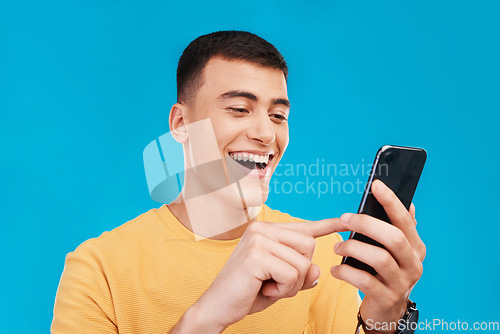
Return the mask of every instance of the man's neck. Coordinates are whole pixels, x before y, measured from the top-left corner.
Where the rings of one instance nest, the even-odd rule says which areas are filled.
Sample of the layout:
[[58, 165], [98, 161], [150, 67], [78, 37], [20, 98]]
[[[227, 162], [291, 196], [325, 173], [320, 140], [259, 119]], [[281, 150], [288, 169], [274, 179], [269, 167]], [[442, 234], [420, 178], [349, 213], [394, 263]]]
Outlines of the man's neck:
[[[235, 191], [229, 187], [226, 189], [220, 190], [215, 193], [185, 200], [185, 196], [182, 192], [177, 199], [168, 205], [169, 209], [180, 222], [183, 225], [197, 236], [203, 238], [207, 238], [219, 240], [230, 240], [240, 238], [245, 231], [249, 223], [256, 220], [256, 216], [263, 206], [247, 208], [242, 202], [240, 206], [232, 201], [224, 201], [225, 197], [238, 194], [231, 194]], [[238, 196], [231, 198], [240, 198]]]

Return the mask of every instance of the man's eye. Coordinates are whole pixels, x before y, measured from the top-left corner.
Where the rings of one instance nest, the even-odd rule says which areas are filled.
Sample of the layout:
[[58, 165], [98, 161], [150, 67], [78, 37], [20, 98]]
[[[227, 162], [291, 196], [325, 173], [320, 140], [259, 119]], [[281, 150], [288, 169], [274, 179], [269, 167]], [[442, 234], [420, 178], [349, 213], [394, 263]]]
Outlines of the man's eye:
[[249, 111], [247, 109], [243, 108], [235, 108], [231, 107], [227, 109], [229, 109], [229, 110], [239, 113], [248, 113]]
[[279, 123], [283, 123], [283, 122], [287, 121], [287, 117], [281, 114], [272, 114], [271, 116], [275, 121]]

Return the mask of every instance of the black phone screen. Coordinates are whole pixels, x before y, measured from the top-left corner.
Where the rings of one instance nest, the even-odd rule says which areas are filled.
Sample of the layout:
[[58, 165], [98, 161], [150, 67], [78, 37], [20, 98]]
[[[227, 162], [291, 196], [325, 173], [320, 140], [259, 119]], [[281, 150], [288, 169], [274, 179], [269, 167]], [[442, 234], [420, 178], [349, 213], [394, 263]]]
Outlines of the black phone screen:
[[[418, 148], [386, 145], [378, 151], [362, 198], [358, 213], [366, 214], [387, 222], [391, 223], [384, 209], [371, 192], [371, 185], [374, 180], [378, 179], [385, 183], [397, 196], [408, 211], [410, 206], [419, 180], [427, 157], [426, 151], [422, 148]], [[354, 258], [348, 257], [344, 257], [342, 263], [347, 264], [370, 273], [376, 276], [376, 271], [370, 266]], [[381, 247], [383, 247], [383, 245], [360, 233], [351, 232], [350, 238]]]

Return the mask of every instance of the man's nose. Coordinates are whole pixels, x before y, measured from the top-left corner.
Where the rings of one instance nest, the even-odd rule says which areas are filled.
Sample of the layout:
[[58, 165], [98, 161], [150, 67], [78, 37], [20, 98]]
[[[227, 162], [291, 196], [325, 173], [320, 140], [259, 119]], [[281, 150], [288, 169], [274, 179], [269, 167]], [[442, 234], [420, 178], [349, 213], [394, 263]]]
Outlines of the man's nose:
[[256, 140], [263, 144], [263, 145], [267, 146], [275, 141], [276, 137], [272, 120], [268, 117], [267, 112], [255, 116], [253, 120], [251, 125], [247, 131], [247, 136], [249, 139]]

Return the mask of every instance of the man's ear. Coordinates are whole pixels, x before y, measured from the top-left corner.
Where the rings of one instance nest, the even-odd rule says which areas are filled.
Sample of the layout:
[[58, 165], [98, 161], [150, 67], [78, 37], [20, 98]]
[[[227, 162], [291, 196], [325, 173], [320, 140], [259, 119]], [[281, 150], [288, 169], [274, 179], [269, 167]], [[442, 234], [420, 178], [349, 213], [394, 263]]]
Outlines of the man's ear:
[[177, 142], [181, 143], [185, 143], [188, 137], [186, 123], [186, 118], [187, 108], [184, 104], [176, 103], [172, 106], [169, 117], [169, 125], [171, 133], [173, 137]]

